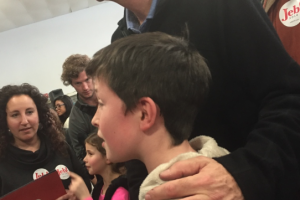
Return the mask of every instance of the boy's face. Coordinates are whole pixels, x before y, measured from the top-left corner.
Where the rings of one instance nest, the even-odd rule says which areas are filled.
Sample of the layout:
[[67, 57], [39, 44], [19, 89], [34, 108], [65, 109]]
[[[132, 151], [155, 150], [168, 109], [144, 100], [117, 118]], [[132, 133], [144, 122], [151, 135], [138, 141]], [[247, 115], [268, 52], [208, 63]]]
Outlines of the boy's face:
[[136, 111], [131, 112], [129, 111], [125, 114], [126, 107], [123, 101], [118, 97], [116, 93], [109, 88], [105, 81], [98, 80], [94, 80], [95, 91], [98, 101], [98, 106], [97, 111], [92, 120], [92, 124], [98, 128], [98, 136], [103, 138], [105, 142], [101, 145], [106, 149], [107, 157], [111, 162], [121, 162], [136, 158], [137, 158], [138, 146], [140, 142], [139, 122], [141, 117], [140, 113]]

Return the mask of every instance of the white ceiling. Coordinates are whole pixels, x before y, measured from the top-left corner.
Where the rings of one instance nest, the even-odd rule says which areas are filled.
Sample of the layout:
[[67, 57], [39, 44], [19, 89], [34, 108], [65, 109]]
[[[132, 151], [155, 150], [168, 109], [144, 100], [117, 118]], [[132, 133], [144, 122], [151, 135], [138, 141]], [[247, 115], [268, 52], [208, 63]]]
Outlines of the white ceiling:
[[44, 20], [76, 11], [100, 4], [100, 3], [95, 0], [0, 0], [0, 32], [26, 25]]
[[68, 94], [74, 91], [73, 86], [64, 86], [60, 80], [60, 76], [62, 72], [62, 65], [66, 58], [72, 54], [85, 54], [92, 57], [95, 52], [109, 44], [111, 40], [111, 36], [116, 28], [118, 27], [117, 23], [123, 17], [124, 11], [123, 7], [111, 1], [106, 1], [105, 3], [85, 9], [52, 18], [5, 31], [0, 32], [0, 59], [1, 63], [0, 68], [0, 88], [8, 84], [15, 84], [28, 83], [37, 86], [42, 93], [48, 93], [55, 89], [63, 89], [64, 94]]

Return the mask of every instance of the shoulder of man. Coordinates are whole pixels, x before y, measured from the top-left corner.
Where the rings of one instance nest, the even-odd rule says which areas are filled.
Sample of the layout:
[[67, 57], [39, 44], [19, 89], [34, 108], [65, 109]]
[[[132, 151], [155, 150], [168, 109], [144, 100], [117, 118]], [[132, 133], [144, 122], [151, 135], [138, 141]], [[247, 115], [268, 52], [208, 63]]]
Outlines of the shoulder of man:
[[69, 118], [69, 130], [70, 128], [72, 129], [74, 125], [77, 126], [83, 122], [87, 122], [85, 123], [89, 124], [92, 118], [91, 116], [81, 110], [80, 106], [77, 106], [76, 107], [78, 100], [72, 108]]
[[88, 116], [93, 117], [95, 114], [97, 110], [97, 106], [92, 106], [85, 104], [84, 104], [79, 101], [76, 102], [74, 107], [77, 107], [79, 110], [80, 111], [84, 113], [90, 115]]
[[120, 20], [119, 20], [117, 29], [116, 29], [112, 35], [111, 39], [111, 43], [118, 39], [125, 37], [129, 35], [133, 34], [133, 32], [131, 30], [127, 29], [127, 24], [125, 14], [125, 8], [124, 10], [124, 15], [122, 19]]

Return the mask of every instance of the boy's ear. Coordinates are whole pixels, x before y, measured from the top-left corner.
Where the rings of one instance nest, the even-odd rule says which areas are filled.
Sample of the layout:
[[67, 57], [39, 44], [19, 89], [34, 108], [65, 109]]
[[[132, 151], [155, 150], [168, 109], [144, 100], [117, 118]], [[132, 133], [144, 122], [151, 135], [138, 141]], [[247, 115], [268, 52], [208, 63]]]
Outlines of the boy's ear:
[[138, 103], [138, 107], [141, 114], [140, 119], [140, 128], [142, 131], [146, 131], [147, 130], [153, 126], [156, 120], [157, 114], [159, 112], [156, 104], [151, 98], [147, 97], [144, 97], [140, 99]]

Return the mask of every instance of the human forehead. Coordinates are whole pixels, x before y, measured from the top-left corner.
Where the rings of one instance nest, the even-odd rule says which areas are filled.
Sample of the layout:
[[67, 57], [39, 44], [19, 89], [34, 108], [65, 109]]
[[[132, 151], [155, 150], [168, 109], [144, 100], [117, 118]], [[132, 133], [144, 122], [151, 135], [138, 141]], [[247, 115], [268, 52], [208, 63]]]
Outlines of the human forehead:
[[126, 110], [126, 106], [124, 102], [115, 92], [109, 85], [106, 80], [107, 79], [102, 79], [97, 78], [93, 79], [94, 84], [94, 88], [98, 101], [103, 103], [104, 102], [111, 102], [108, 104], [116, 106], [117, 105], [121, 105], [123, 111], [125, 112]]
[[77, 78], [72, 78], [72, 82], [73, 84], [77, 83], [81, 83], [85, 81], [89, 78], [89, 75], [88, 77], [85, 71], [86, 70], [83, 70], [83, 71], [79, 73]]
[[7, 103], [6, 110], [11, 112], [22, 109], [35, 108], [36, 108], [36, 106], [33, 100], [30, 96], [23, 94], [19, 95], [15, 95], [10, 98]]
[[107, 83], [107, 82], [100, 78], [94, 77], [96, 78], [93, 78], [94, 87], [96, 94], [100, 94], [104, 92], [104, 94], [106, 90], [111, 90], [109, 91], [113, 92], [109, 87]]
[[63, 104], [63, 101], [61, 100], [57, 100], [56, 99], [55, 104]]
[[86, 142], [85, 144], [86, 146], [86, 150], [92, 151], [95, 152], [93, 151], [98, 151], [96, 147]]

